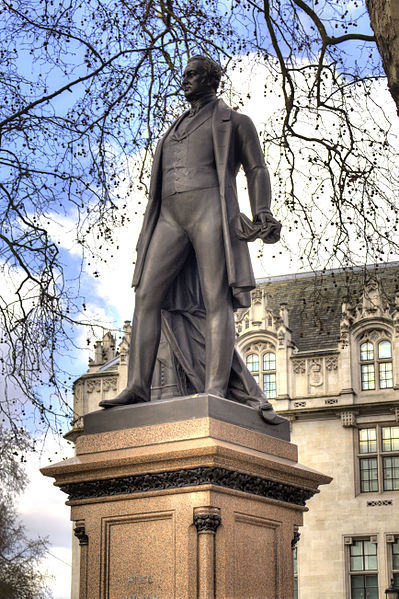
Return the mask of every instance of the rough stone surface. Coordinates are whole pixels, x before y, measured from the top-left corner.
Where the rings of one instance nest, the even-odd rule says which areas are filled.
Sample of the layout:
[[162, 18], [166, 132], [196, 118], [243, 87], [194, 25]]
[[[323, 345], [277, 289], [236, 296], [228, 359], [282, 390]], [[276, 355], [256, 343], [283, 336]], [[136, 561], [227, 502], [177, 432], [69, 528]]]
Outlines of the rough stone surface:
[[[83, 543], [80, 547], [80, 587], [87, 598], [120, 599], [131, 597], [157, 599], [208, 599], [213, 596], [222, 599], [287, 599], [293, 596], [293, 565], [291, 544], [297, 527], [301, 527], [305, 500], [316, 492], [319, 485], [330, 483], [330, 478], [297, 463], [295, 446], [288, 442], [242, 426], [232, 424], [209, 416], [171, 423], [167, 422], [116, 431], [98, 432], [79, 436], [76, 457], [42, 469], [43, 473], [56, 479], [56, 484], [71, 492], [71, 518]], [[123, 483], [141, 483], [140, 488], [114, 489], [124, 475]], [[161, 482], [165, 480], [170, 484], [144, 484], [146, 480]], [[97, 486], [101, 489], [100, 493], [85, 492]], [[186, 474], [194, 476], [187, 485]]]

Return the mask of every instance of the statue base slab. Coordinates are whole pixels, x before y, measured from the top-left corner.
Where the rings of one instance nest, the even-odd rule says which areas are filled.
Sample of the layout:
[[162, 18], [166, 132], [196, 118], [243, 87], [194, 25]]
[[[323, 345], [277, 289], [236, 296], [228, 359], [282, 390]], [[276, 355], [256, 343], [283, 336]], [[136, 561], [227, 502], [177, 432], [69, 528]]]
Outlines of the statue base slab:
[[292, 547], [305, 510], [305, 502], [318, 491], [318, 486], [332, 481], [328, 477], [297, 463], [297, 447], [289, 442], [288, 423], [274, 427], [266, 426], [256, 410], [213, 396], [203, 395], [139, 404], [85, 415], [85, 432], [77, 439], [75, 457], [42, 469], [43, 475], [55, 477], [55, 484], [68, 494], [71, 516], [80, 545], [80, 599], [287, 599], [293, 596], [293, 568]]

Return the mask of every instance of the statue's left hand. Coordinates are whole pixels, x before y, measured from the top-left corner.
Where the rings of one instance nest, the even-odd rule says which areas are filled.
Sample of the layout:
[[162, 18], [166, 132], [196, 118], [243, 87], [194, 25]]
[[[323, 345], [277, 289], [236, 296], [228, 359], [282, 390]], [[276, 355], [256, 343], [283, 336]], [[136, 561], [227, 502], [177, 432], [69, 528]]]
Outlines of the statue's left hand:
[[261, 223], [262, 227], [262, 229], [266, 227], [270, 218], [271, 214], [269, 210], [268, 212], [262, 212], [256, 215], [254, 221], [255, 222]]
[[257, 216], [257, 220], [261, 222], [263, 227], [264, 226], [265, 226], [267, 222], [268, 218], [268, 217], [267, 213], [263, 212], [258, 215]]

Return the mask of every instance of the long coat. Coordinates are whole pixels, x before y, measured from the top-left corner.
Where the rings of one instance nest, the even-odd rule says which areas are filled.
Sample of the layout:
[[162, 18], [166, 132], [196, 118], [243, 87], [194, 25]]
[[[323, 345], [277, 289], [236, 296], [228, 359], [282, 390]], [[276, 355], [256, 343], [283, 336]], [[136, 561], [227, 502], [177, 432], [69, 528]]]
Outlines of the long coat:
[[[256, 286], [247, 243], [239, 239], [235, 232], [236, 221], [239, 213], [236, 185], [236, 176], [241, 165], [244, 169], [248, 184], [248, 193], [253, 217], [269, 209], [271, 198], [270, 178], [266, 167], [257, 132], [253, 123], [249, 117], [234, 111], [225, 104], [223, 100], [217, 100], [215, 104], [212, 117], [212, 129], [214, 152], [219, 183], [224, 245], [228, 280], [232, 293], [234, 308], [246, 307], [250, 306], [250, 290]], [[135, 288], [139, 285], [150, 241], [160, 213], [162, 186], [162, 154], [163, 144], [170, 128], [157, 145], [153, 163], [150, 185], [149, 199], [137, 247], [137, 260], [132, 284]]]

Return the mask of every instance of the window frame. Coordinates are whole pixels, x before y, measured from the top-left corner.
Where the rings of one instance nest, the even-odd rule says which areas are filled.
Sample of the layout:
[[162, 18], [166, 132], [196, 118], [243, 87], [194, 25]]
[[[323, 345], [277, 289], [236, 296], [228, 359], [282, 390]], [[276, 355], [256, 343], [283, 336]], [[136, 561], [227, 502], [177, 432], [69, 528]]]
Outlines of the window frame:
[[[375, 423], [365, 424], [354, 429], [354, 435], [356, 467], [356, 482], [355, 487], [356, 491], [356, 495], [368, 495], [374, 493], [378, 494], [389, 493], [395, 493], [399, 491], [399, 483], [397, 483], [397, 488], [386, 488], [387, 481], [392, 480], [396, 480], [395, 478], [391, 479], [385, 476], [386, 468], [385, 469], [386, 458], [397, 458], [399, 461], [399, 445], [395, 450], [394, 446], [389, 450], [384, 450], [384, 444], [383, 431], [389, 428], [399, 429], [399, 423], [390, 421], [392, 422]], [[375, 460], [377, 473], [377, 477], [370, 480], [377, 480], [376, 488], [365, 490], [362, 484], [362, 470], [361, 463], [367, 460]], [[368, 451], [361, 451], [361, 431], [368, 431], [375, 430], [375, 449]], [[372, 444], [374, 440], [370, 437], [365, 443]], [[388, 437], [395, 442], [398, 437]]]
[[[261, 342], [251, 344], [244, 349], [244, 360], [246, 366], [268, 399], [277, 399], [277, 351], [275, 345], [266, 341], [259, 341]], [[248, 358], [253, 355], [257, 356], [258, 370], [250, 370], [248, 363]], [[265, 358], [268, 354], [272, 354], [274, 358], [271, 365], [274, 365], [274, 368], [266, 368], [266, 363]]]
[[[394, 579], [394, 585], [399, 588], [399, 534], [394, 533], [393, 535], [393, 542], [389, 541], [389, 539], [387, 543], [389, 547], [388, 549], [389, 569], [388, 567], [389, 573], [389, 580]], [[394, 568], [394, 555], [398, 555], [398, 561], [397, 568]], [[394, 553], [394, 546], [398, 544], [398, 551]]]
[[[380, 584], [381, 584], [378, 567], [379, 563], [378, 558], [378, 550], [377, 535], [360, 535], [362, 536], [351, 537], [344, 537], [345, 553], [346, 587], [347, 591], [346, 595], [348, 599], [353, 599], [352, 590], [352, 581], [355, 576], [360, 576], [364, 577], [364, 582], [366, 576], [377, 576], [377, 599], [379, 596]], [[367, 542], [376, 546], [375, 560], [376, 562], [376, 569], [372, 569], [352, 570], [351, 565], [351, 547], [358, 542], [366, 543]], [[364, 564], [364, 556], [367, 555], [363, 552], [361, 555]]]
[[[392, 340], [387, 332], [382, 330], [367, 331], [359, 340], [358, 345], [359, 379], [361, 392], [378, 391], [393, 389], [394, 385], [393, 368], [393, 353]], [[389, 343], [390, 347], [390, 357], [380, 357], [380, 346], [384, 343]], [[370, 386], [365, 387], [365, 382], [371, 382], [373, 380], [374, 386]], [[383, 379], [383, 374], [391, 374]], [[366, 354], [363, 358], [361, 354]], [[388, 380], [388, 384], [383, 383]]]
[[293, 599], [299, 599], [299, 587], [298, 566], [298, 549], [297, 544], [293, 549], [293, 566], [294, 588], [294, 595]]

